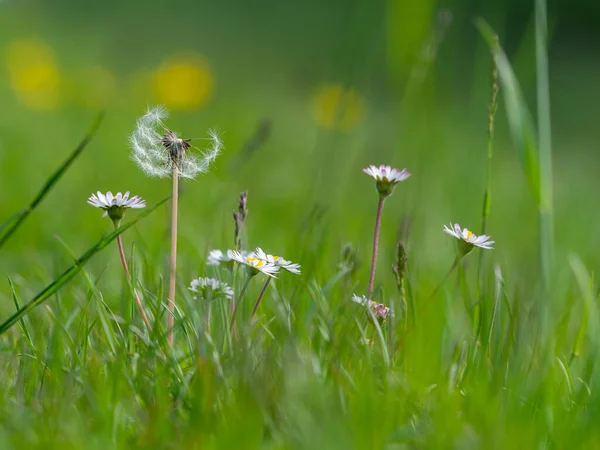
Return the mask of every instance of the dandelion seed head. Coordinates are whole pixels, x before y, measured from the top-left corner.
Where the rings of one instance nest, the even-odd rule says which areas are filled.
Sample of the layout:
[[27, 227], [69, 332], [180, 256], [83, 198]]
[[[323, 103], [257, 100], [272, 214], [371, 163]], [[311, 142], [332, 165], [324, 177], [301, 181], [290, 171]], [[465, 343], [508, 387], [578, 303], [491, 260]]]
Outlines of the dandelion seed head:
[[208, 172], [211, 163], [216, 159], [222, 148], [222, 144], [217, 133], [209, 129], [209, 138], [212, 143], [209, 149], [201, 152], [190, 144], [191, 140], [179, 137], [176, 133], [168, 129], [163, 122], [168, 116], [168, 111], [162, 106], [150, 107], [145, 114], [137, 120], [135, 129], [129, 139], [132, 151], [131, 158], [148, 176], [163, 178], [171, 176], [175, 167], [180, 178], [194, 179], [198, 174]]

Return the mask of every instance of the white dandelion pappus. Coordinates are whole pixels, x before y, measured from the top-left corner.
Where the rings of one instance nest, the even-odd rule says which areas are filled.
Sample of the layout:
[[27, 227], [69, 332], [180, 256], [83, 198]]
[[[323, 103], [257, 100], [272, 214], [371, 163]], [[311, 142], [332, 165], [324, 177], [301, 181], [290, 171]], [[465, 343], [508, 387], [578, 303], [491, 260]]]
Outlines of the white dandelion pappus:
[[178, 177], [193, 179], [199, 174], [208, 172], [210, 165], [219, 154], [222, 148], [222, 143], [217, 133], [213, 130], [209, 130], [210, 147], [203, 152], [199, 151], [197, 155], [190, 151], [191, 148], [199, 150], [190, 144], [191, 140], [180, 138], [165, 126], [163, 120], [168, 117], [167, 111], [163, 106], [148, 108], [145, 115], [137, 119], [136, 128], [130, 137], [130, 142], [132, 150], [132, 159], [147, 175], [162, 178], [171, 177], [174, 165], [178, 168]]
[[296, 274], [301, 274], [300, 265], [290, 262], [279, 256], [275, 256], [265, 253], [261, 248], [257, 248], [255, 252], [257, 258], [261, 259], [265, 261], [270, 264], [277, 266], [289, 272]]
[[[204, 298], [211, 298], [215, 299], [222, 297], [230, 299], [233, 297], [234, 293], [233, 289], [225, 283], [213, 278], [201, 277], [191, 281], [189, 289], [191, 291], [198, 294]], [[197, 299], [197, 296], [193, 297]]]
[[244, 253], [234, 250], [228, 250], [227, 255], [230, 259], [242, 264], [250, 268], [254, 275], [259, 272], [263, 273], [273, 278], [275, 274], [279, 272], [280, 267], [266, 261], [257, 257], [256, 253], [252, 252], [244, 254]]
[[460, 240], [464, 247], [460, 249], [466, 254], [472, 250], [474, 246], [486, 249], [493, 249], [492, 245], [496, 242], [492, 241], [490, 236], [484, 235], [478, 236], [468, 229], [467, 228], [461, 229], [460, 225], [451, 223], [449, 228], [444, 224], [444, 232]]
[[87, 201], [87, 203], [97, 208], [103, 209], [104, 211], [103, 217], [107, 216], [122, 218], [123, 215], [126, 209], [138, 209], [146, 207], [146, 203], [142, 198], [135, 196], [129, 198], [130, 192], [128, 191], [123, 194], [119, 191], [115, 196], [110, 191], [104, 194], [99, 191], [95, 194], [92, 194]]
[[385, 320], [388, 316], [388, 315], [392, 316], [390, 309], [386, 305], [382, 303], [378, 303], [374, 301], [370, 300], [365, 296], [360, 296], [360, 297], [353, 293], [352, 301], [359, 304], [364, 307], [371, 309], [374, 315], [379, 319]]

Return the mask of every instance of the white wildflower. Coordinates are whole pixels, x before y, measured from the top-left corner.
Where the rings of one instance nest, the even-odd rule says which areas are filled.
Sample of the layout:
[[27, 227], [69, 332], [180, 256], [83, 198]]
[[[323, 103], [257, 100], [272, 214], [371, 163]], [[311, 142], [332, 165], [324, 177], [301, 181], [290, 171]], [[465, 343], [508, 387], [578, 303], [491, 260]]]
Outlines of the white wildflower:
[[295, 274], [299, 274], [301, 273], [299, 264], [295, 264], [279, 256], [275, 256], [265, 253], [261, 248], [257, 248], [255, 252], [256, 257], [267, 262], [268, 263], [279, 267], [287, 271]]
[[[192, 280], [189, 290], [195, 293], [199, 294], [199, 296], [205, 299], [217, 299], [221, 297], [230, 299], [233, 297], [234, 293], [233, 289], [225, 283], [213, 278], [208, 278], [199, 278]], [[198, 296], [194, 296], [194, 298], [198, 298]]]
[[280, 267], [266, 261], [257, 257], [256, 253], [253, 252], [244, 254], [244, 253], [234, 250], [228, 250], [227, 255], [230, 259], [249, 267], [251, 275], [253, 276], [260, 272], [272, 277], [279, 272]]
[[231, 258], [225, 253], [220, 250], [216, 249], [217, 250], [211, 250], [207, 259], [207, 265], [215, 266], [219, 266], [222, 263], [226, 263], [231, 261]]
[[479, 236], [475, 235], [473, 232], [466, 228], [462, 229], [459, 224], [450, 224], [450, 228], [444, 225], [444, 231], [459, 240], [459, 251], [463, 256], [467, 254], [475, 247], [479, 247], [485, 249], [493, 249], [492, 245], [496, 242], [490, 240], [490, 236], [485, 235]]
[[129, 197], [130, 193], [128, 190], [124, 195], [120, 192], [113, 196], [112, 192], [108, 191], [105, 195], [98, 190], [97, 194], [92, 194], [87, 201], [87, 203], [93, 206], [104, 210], [103, 217], [108, 216], [114, 221], [120, 221], [125, 214], [125, 210], [130, 208], [133, 209], [145, 208], [146, 204], [144, 200], [137, 196]]
[[367, 168], [363, 169], [363, 172], [369, 175], [376, 180], [376, 188], [380, 195], [386, 197], [390, 195], [393, 191], [394, 186], [399, 182], [404, 181], [412, 175], [405, 169], [400, 170], [383, 165], [378, 167], [374, 165], [372, 165]]

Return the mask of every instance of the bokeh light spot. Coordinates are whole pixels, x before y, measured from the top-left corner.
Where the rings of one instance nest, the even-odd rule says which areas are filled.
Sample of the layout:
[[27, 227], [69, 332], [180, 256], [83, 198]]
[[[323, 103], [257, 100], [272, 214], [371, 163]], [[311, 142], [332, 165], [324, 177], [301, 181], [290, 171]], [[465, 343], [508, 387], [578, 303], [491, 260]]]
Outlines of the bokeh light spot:
[[171, 57], [165, 60], [156, 70], [153, 77], [153, 84], [154, 94], [158, 103], [163, 104], [171, 109], [188, 110], [196, 109], [205, 105], [211, 97], [214, 89], [214, 78], [208, 62], [200, 55], [193, 53]]
[[330, 84], [319, 87], [313, 99], [315, 118], [318, 124], [327, 129], [336, 129], [342, 131], [347, 131], [355, 127], [360, 121], [364, 114], [364, 100], [360, 94], [353, 89], [347, 89], [338, 84]]
[[10, 84], [20, 102], [32, 109], [46, 110], [58, 108], [61, 100], [60, 83], [60, 74], [57, 66], [54, 52], [48, 44], [36, 38], [18, 39], [9, 43], [5, 51], [5, 63], [8, 70]]

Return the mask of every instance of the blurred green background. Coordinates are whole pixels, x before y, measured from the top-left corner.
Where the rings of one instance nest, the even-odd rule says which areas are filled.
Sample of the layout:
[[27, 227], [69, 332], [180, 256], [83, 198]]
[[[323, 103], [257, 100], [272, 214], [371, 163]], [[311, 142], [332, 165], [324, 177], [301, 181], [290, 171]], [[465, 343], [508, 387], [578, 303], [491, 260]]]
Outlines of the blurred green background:
[[[96, 254], [79, 276], [0, 338], [0, 448], [201, 448], [417, 448], [597, 448], [599, 316], [593, 273], [600, 265], [596, 196], [600, 187], [597, 131], [600, 65], [600, 3], [593, 1], [548, 2], [554, 182], [555, 261], [549, 293], [540, 286], [537, 206], [531, 196], [508, 129], [501, 90], [497, 118], [488, 232], [496, 242], [495, 250], [485, 252], [480, 279], [476, 275], [478, 254], [470, 255], [439, 291], [434, 291], [454, 257], [455, 243], [441, 228], [453, 221], [479, 232], [486, 180], [488, 111], [491, 89], [491, 55], [472, 22], [482, 16], [497, 32], [519, 80], [534, 119], [536, 100], [533, 1], [429, 0], [275, 2], [109, 1], [100, 2], [0, 0], [0, 223], [25, 206], [81, 140], [100, 109], [107, 113], [98, 133], [73, 166], [0, 252], [0, 276], [12, 279], [22, 305], [73, 263], [70, 252], [80, 255], [112, 227], [86, 200], [93, 191], [131, 191], [153, 204], [170, 194], [170, 181], [147, 178], [130, 160], [128, 137], [148, 105], [164, 104], [173, 112], [166, 124], [184, 137], [205, 138], [210, 127], [220, 130], [226, 148], [210, 173], [181, 185], [177, 300], [184, 311], [173, 351], [142, 331], [113, 245]], [[205, 318], [209, 303], [199, 301], [186, 289], [193, 277], [218, 276], [240, 289], [241, 278], [204, 265], [209, 249], [233, 247], [233, 214], [240, 191], [249, 190], [248, 244], [302, 264], [302, 276], [284, 274], [271, 285], [261, 306], [261, 327], [251, 328], [242, 307], [238, 340], [228, 335], [228, 304], [216, 303], [211, 321]], [[161, 311], [161, 283], [167, 270], [169, 212], [166, 205], [122, 235], [144, 302], [156, 317]], [[386, 163], [413, 173], [385, 203], [375, 294], [398, 312], [380, 335], [350, 294], [366, 294], [377, 194], [362, 167]], [[399, 238], [408, 245], [407, 294], [398, 293], [391, 267]], [[350, 274], [339, 269], [340, 252], [351, 241], [362, 264]], [[0, 281], [0, 322], [15, 308], [8, 281]], [[246, 296], [256, 298], [263, 282], [254, 281]], [[162, 316], [152, 326], [161, 332]]]
[[[300, 261], [317, 280], [333, 270], [344, 242], [354, 242], [365, 262], [368, 258], [376, 199], [372, 184], [360, 170], [368, 164], [391, 164], [414, 173], [386, 205], [380, 267], [390, 266], [397, 238], [407, 239], [415, 266], [423, 264], [435, 273], [445, 270], [453, 250], [441, 226], [452, 221], [478, 229], [485, 181], [487, 110], [490, 93], [490, 56], [471, 21], [478, 16], [485, 18], [499, 34], [535, 115], [533, 3], [520, 1], [400, 1], [208, 2], [176, 1], [139, 2], [15, 1], [0, 2], [0, 103], [0, 221], [22, 208], [83, 136], [99, 109], [107, 112], [99, 133], [61, 182], [3, 250], [1, 272], [24, 282], [25, 297], [47, 283], [49, 272], [61, 270], [71, 259], [55, 237], [59, 236], [79, 255], [111, 225], [84, 202], [92, 191], [131, 191], [153, 203], [168, 195], [169, 181], [146, 178], [129, 159], [128, 137], [146, 106], [161, 103], [173, 111], [167, 125], [187, 137], [204, 137], [209, 126], [220, 129], [226, 148], [210, 174], [182, 184], [181, 256], [186, 272], [200, 274], [207, 249], [232, 246], [232, 215], [240, 190], [249, 189], [249, 243]], [[600, 91], [595, 86], [600, 75], [598, 2], [580, 1], [549, 3], [551, 93], [553, 122], [557, 261], [574, 251], [589, 265], [597, 265], [599, 215], [593, 205], [599, 188], [596, 125]], [[488, 230], [498, 243], [494, 258], [524, 279], [537, 273], [537, 216], [507, 130], [501, 99], [493, 170], [492, 209]], [[167, 253], [166, 208], [140, 224], [130, 237], [140, 249], [158, 257]], [[101, 267], [118, 257], [108, 250], [91, 263]], [[2, 287], [1, 312], [11, 309], [8, 286]]]

